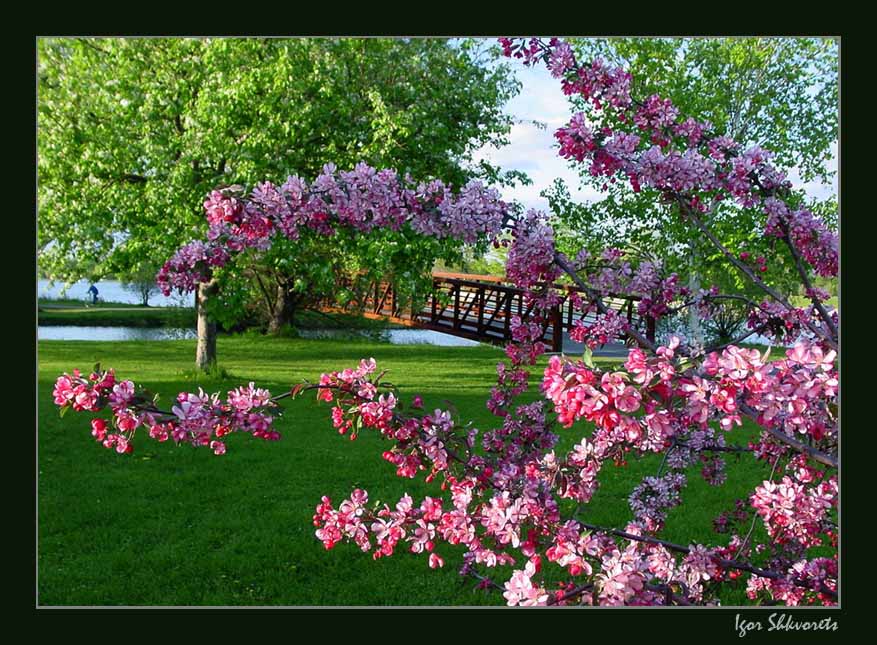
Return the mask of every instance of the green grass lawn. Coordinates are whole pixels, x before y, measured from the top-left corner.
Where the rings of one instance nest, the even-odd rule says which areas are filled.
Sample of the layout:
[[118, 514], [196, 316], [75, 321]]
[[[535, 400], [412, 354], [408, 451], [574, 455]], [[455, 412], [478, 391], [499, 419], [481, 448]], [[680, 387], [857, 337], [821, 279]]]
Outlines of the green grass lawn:
[[[270, 444], [241, 435], [229, 438], [227, 455], [218, 458], [207, 450], [154, 443], [142, 436], [132, 457], [109, 452], [91, 440], [88, 415], [71, 413], [61, 420], [50, 396], [54, 380], [63, 370], [88, 369], [97, 362], [160, 393], [165, 404], [178, 391], [198, 388], [190, 378], [195, 341], [102, 343], [92, 342], [42, 341], [39, 345], [39, 601], [41, 605], [227, 605], [445, 605], [504, 604], [501, 594], [477, 590], [457, 574], [462, 551], [439, 547], [447, 562], [444, 570], [430, 570], [424, 557], [401, 552], [376, 562], [348, 543], [327, 552], [313, 535], [312, 513], [323, 494], [338, 502], [357, 486], [368, 489], [371, 498], [394, 503], [405, 491], [417, 499], [436, 490], [420, 480], [399, 479], [380, 455], [388, 444], [368, 432], [353, 442], [332, 430], [327, 404], [317, 405], [311, 395], [285, 404], [286, 414], [276, 422], [284, 439]], [[373, 356], [405, 395], [421, 394], [429, 408], [453, 401], [463, 418], [486, 430], [496, 421], [484, 406], [502, 352], [492, 347], [461, 348], [250, 337], [220, 337], [217, 355], [230, 378], [199, 383], [208, 391], [223, 391], [252, 380], [278, 393], [304, 378], [315, 380], [321, 372], [355, 365], [361, 357]], [[768, 475], [749, 455], [728, 464], [729, 480], [723, 487], [712, 488], [692, 473], [682, 506], [672, 510], [665, 537], [678, 542], [723, 540], [712, 532], [712, 519]], [[583, 516], [592, 523], [622, 527], [631, 518], [626, 497], [642, 476], [657, 471], [657, 458], [631, 459], [627, 468], [606, 467], [601, 476], [602, 486]], [[563, 450], [579, 440], [586, 429], [579, 425], [561, 432]], [[733, 590], [723, 598], [726, 605], [744, 603], [743, 593]], [[752, 429], [734, 431], [731, 441], [746, 442]]]

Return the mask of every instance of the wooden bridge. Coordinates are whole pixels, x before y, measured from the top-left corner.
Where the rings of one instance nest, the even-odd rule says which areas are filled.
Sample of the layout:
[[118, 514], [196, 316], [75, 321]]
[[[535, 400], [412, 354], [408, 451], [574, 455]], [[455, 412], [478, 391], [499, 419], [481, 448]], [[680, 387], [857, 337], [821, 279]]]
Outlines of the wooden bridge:
[[[420, 308], [402, 303], [397, 297], [393, 284], [389, 282], [372, 282], [342, 308], [325, 302], [319, 308], [324, 311], [340, 313], [355, 313], [369, 318], [388, 320], [401, 325], [432, 330], [477, 341], [503, 345], [511, 340], [511, 318], [517, 314], [524, 322], [531, 316], [533, 306], [525, 306], [524, 291], [495, 276], [483, 275], [434, 272], [431, 292], [425, 304]], [[587, 325], [595, 320], [593, 312], [584, 316], [571, 305], [568, 295], [578, 292], [585, 301], [587, 297], [578, 287], [557, 285], [564, 293], [561, 303], [553, 308], [550, 316], [543, 324], [542, 341], [549, 352], [562, 352], [564, 335], [572, 329], [576, 320], [583, 319]], [[608, 297], [603, 299], [606, 306], [621, 312], [632, 325], [640, 326], [642, 322], [638, 314], [634, 297]], [[650, 339], [654, 340], [655, 329], [654, 320], [647, 317], [645, 326]], [[338, 288], [349, 288], [353, 286], [349, 280], [343, 280]]]

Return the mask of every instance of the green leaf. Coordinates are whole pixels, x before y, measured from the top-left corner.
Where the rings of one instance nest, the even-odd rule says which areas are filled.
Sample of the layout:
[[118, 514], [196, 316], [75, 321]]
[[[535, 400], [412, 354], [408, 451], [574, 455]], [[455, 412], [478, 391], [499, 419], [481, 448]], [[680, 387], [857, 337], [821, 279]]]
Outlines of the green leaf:
[[591, 348], [586, 346], [583, 352], [583, 361], [586, 366], [592, 369], [595, 367], [592, 356], [593, 352], [592, 352]]

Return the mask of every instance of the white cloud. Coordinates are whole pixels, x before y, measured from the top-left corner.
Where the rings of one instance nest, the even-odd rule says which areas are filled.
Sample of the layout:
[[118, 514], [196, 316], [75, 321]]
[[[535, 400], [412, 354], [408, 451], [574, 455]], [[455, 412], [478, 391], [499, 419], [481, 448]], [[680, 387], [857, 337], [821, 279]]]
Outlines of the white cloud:
[[832, 197], [837, 197], [838, 193], [838, 145], [836, 141], [831, 147], [831, 158], [826, 164], [827, 170], [835, 173], [828, 184], [824, 184], [818, 180], [803, 182], [797, 168], [790, 170], [788, 174], [788, 178], [796, 188], [801, 188], [811, 197], [822, 200]]
[[[574, 198], [580, 201], [590, 201], [599, 198], [599, 193], [589, 187], [581, 188], [578, 174], [567, 166], [567, 162], [558, 156], [554, 136], [555, 130], [567, 123], [570, 117], [570, 107], [557, 81], [544, 69], [536, 67], [516, 70], [523, 85], [521, 93], [509, 102], [505, 110], [517, 120], [510, 133], [510, 144], [502, 148], [484, 147], [475, 154], [476, 160], [486, 159], [506, 170], [521, 170], [527, 173], [533, 181], [532, 185], [506, 189], [502, 192], [504, 199], [520, 201], [525, 207], [548, 211], [548, 202], [538, 194], [549, 187], [556, 178], [561, 178], [567, 183]], [[534, 121], [544, 124], [545, 128], [538, 127]]]

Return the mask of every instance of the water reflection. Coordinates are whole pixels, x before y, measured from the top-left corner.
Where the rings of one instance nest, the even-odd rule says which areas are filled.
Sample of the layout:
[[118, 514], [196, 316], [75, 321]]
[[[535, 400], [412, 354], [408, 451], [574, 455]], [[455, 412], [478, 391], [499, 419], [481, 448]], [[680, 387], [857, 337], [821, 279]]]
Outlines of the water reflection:
[[[142, 328], [95, 326], [38, 326], [38, 339], [43, 340], [125, 341], [160, 340], [180, 340], [197, 338], [194, 329], [168, 328]], [[399, 329], [368, 332], [356, 330], [300, 330], [300, 334], [303, 338], [344, 340], [357, 339], [367, 340], [371, 339], [397, 345], [414, 345], [418, 344], [465, 347], [478, 346], [478, 342], [429, 330]]]
[[38, 340], [73, 340], [96, 341], [142, 341], [183, 340], [196, 338], [196, 333], [194, 329], [173, 328], [141, 328], [97, 326], [38, 326]]
[[478, 342], [430, 330], [402, 329], [393, 329], [372, 332], [355, 330], [299, 330], [299, 335], [304, 338], [349, 340], [358, 338], [367, 339], [372, 338], [396, 345], [416, 345], [420, 344], [440, 346], [453, 346], [464, 347], [479, 346]]

